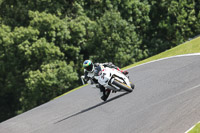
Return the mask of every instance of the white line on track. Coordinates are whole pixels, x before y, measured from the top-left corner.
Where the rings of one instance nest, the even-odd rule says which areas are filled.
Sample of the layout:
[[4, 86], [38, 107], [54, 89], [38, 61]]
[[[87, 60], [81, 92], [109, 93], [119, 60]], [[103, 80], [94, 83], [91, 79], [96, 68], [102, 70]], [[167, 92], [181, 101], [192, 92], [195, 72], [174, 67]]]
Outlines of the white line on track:
[[[190, 132], [196, 125], [193, 126], [188, 130], [184, 133], [186, 133]], [[200, 121], [197, 123], [198, 125], [200, 122]]]
[[197, 85], [193, 87], [179, 93], [174, 95], [162, 100], [155, 104], [159, 104], [163, 102], [178, 96], [190, 91], [194, 90], [199, 87], [200, 87], [200, 83], [199, 85]]
[[[138, 67], [144, 65], [151, 63], [153, 63], [159, 61], [165, 60], [168, 59], [181, 57], [192, 56], [200, 56], [200, 53], [193, 53], [191, 54], [186, 54], [173, 56], [159, 59], [157, 60], [155, 60], [145, 63], [139, 65], [126, 69], [127, 70]], [[199, 85], [195, 86], [184, 91], [172, 96], [165, 99], [155, 104], [160, 104], [161, 103], [177, 96], [193, 90], [199, 87], [200, 87], [200, 83]], [[187, 133], [195, 127], [195, 124], [194, 126], [190, 128], [190, 129], [185, 132], [186, 133]], [[197, 124], [200, 123], [199, 121]]]
[[139, 65], [126, 69], [127, 70], [138, 67], [144, 65], [151, 63], [154, 63], [155, 62], [164, 60], [174, 58], [180, 57], [193, 56], [200, 56], [200, 53], [193, 53], [191, 54], [187, 54], [179, 55], [168, 57], [163, 58], [155, 60], [145, 63]]
[[136, 111], [135, 113], [141, 112], [148, 109], [148, 108], [152, 108], [150, 107], [158, 105], [164, 102], [174, 98], [181, 95], [196, 89], [196, 88], [200, 87], [200, 84], [197, 85], [186, 90], [176, 94], [172, 96], [169, 96], [169, 97], [158, 102], [150, 105], [142, 109]]

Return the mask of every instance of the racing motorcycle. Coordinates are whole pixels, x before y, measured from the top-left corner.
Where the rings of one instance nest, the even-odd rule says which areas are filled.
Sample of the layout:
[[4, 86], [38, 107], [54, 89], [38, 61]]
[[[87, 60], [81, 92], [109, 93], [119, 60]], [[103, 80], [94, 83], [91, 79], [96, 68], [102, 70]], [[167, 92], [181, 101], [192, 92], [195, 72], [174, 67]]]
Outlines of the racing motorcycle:
[[[135, 86], [134, 84], [130, 82], [129, 77], [126, 76], [119, 71], [113, 68], [105, 67], [102, 66], [100, 70], [96, 72], [95, 71], [94, 77], [98, 82], [98, 83], [102, 85], [107, 89], [113, 90], [115, 92], [132, 92], [132, 90], [133, 90]], [[81, 77], [83, 84], [85, 84], [83, 78], [85, 76], [81, 76]]]

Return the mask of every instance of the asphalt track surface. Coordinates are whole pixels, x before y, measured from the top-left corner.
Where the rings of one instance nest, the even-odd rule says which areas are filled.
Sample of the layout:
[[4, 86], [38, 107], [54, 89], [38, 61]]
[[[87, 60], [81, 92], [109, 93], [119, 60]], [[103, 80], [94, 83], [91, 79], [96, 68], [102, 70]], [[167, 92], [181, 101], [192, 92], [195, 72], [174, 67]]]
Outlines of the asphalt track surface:
[[135, 83], [136, 87], [132, 93], [112, 93], [107, 102], [102, 102], [99, 97], [99, 93], [98, 89], [91, 88], [89, 85], [40, 106], [20, 115], [1, 123], [0, 124], [0, 133], [183, 133], [200, 120], [200, 55], [194, 56], [187, 56], [170, 58], [146, 64], [129, 69], [130, 80]]

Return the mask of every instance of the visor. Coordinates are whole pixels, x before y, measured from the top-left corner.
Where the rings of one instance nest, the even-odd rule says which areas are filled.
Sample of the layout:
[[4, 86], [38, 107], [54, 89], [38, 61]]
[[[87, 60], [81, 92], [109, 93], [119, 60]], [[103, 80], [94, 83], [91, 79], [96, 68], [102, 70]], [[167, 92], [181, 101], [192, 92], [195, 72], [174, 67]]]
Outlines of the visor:
[[86, 71], [92, 71], [93, 69], [93, 63], [84, 69], [88, 70]]

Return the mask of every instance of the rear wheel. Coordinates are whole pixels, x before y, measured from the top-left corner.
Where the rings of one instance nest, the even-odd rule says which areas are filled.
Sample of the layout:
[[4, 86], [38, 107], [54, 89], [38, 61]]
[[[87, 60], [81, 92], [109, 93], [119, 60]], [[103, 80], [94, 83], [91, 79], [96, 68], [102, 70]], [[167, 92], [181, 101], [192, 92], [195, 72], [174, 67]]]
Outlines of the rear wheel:
[[112, 84], [117, 86], [122, 89], [128, 92], [132, 92], [132, 88], [123, 83], [120, 82], [116, 80], [114, 80]]

